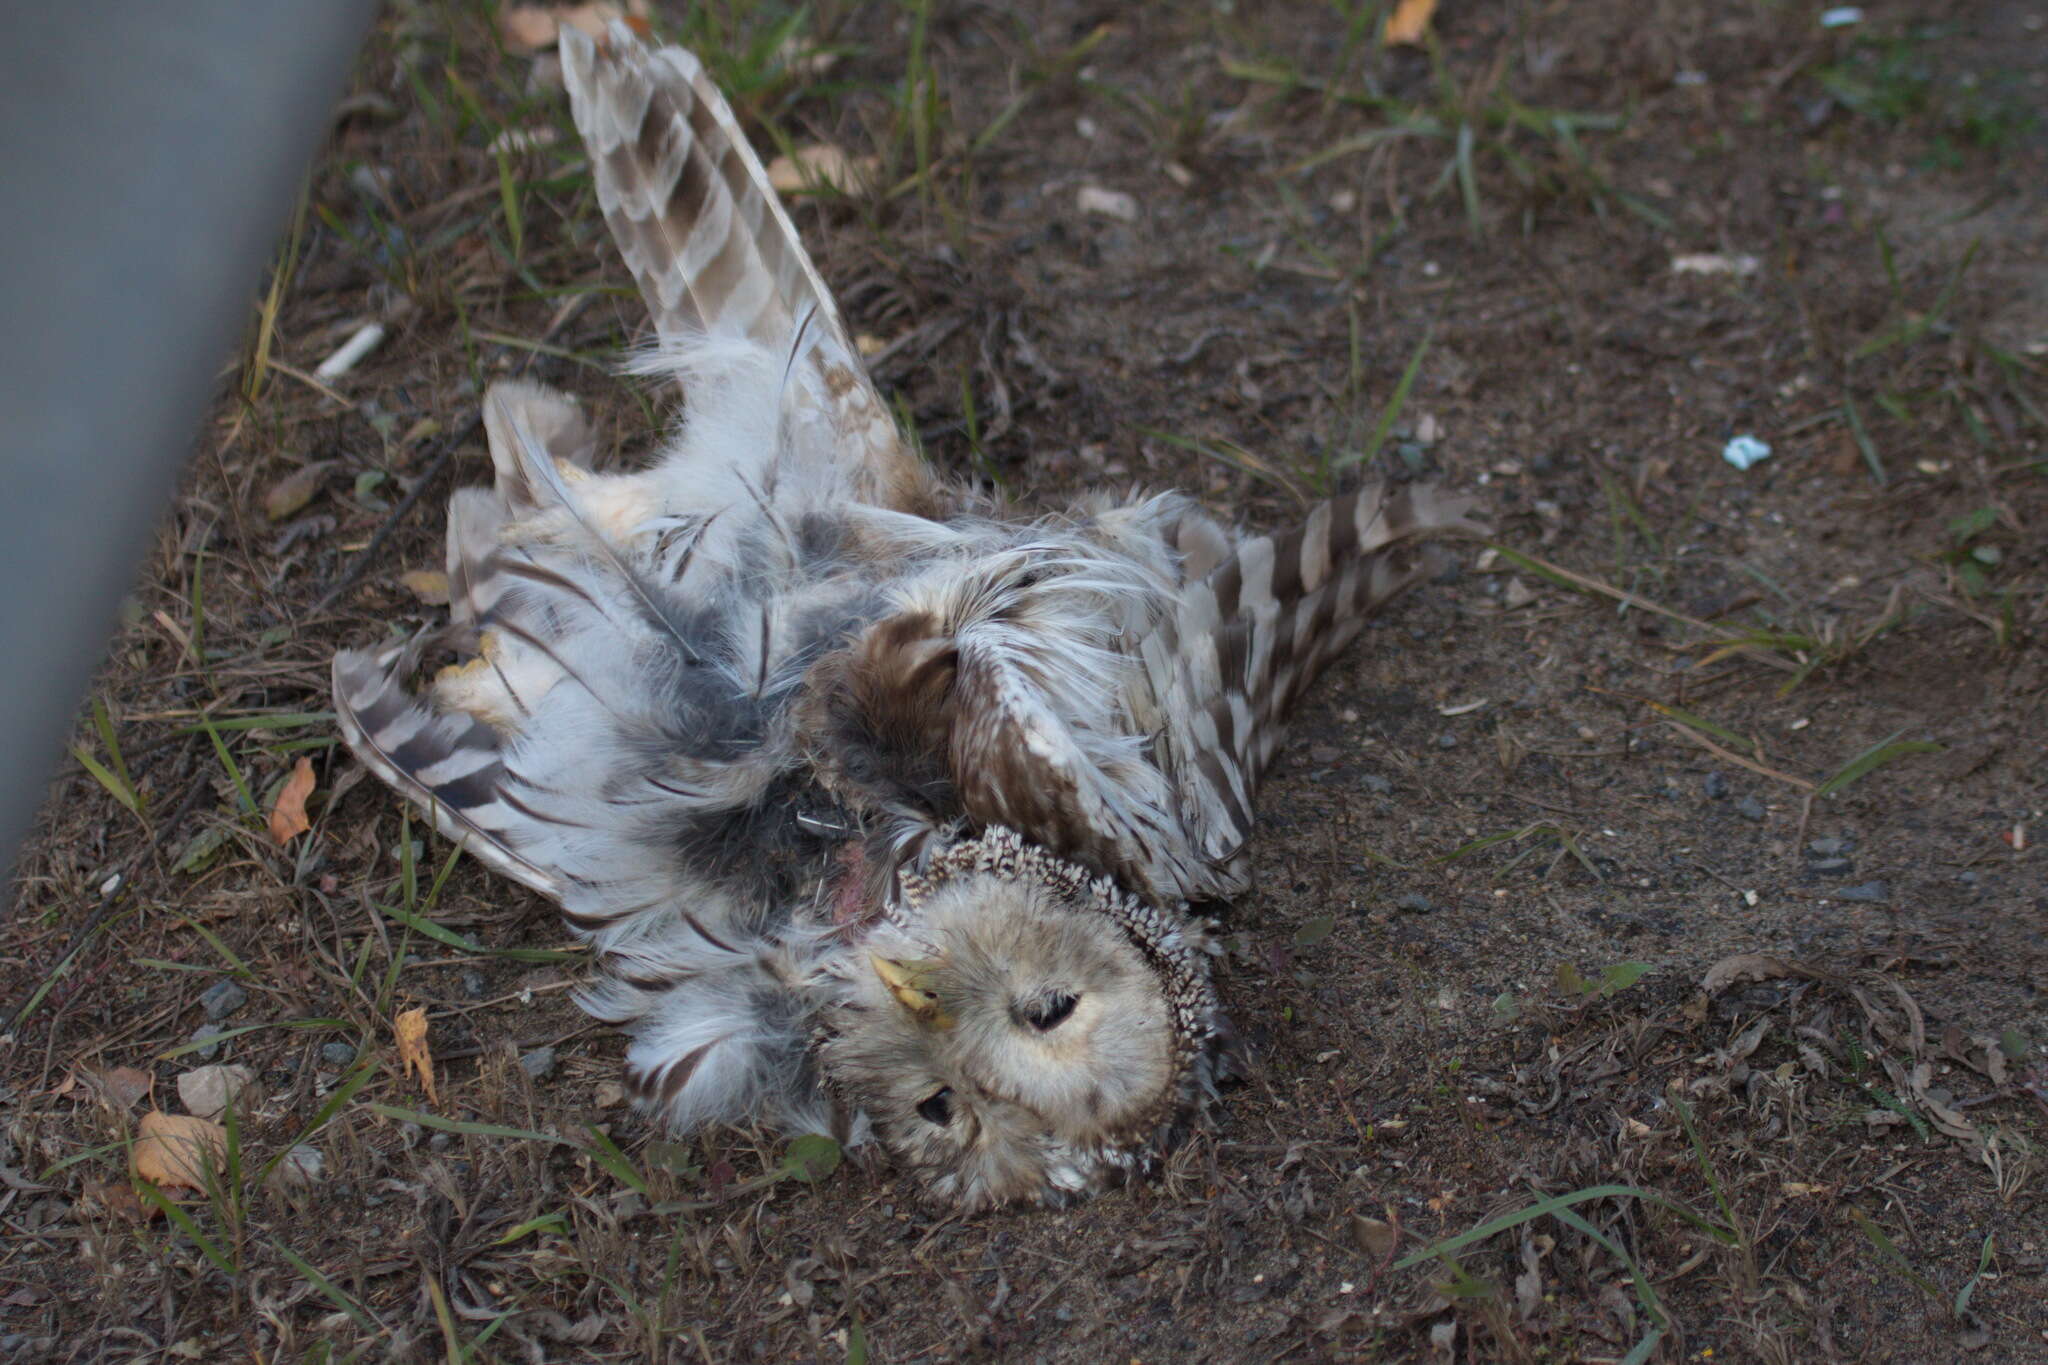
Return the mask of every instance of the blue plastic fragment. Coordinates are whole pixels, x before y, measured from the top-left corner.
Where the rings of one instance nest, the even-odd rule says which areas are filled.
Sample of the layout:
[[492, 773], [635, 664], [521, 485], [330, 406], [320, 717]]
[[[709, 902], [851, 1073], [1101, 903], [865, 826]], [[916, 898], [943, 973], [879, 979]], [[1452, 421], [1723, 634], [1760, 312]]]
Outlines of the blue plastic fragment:
[[1755, 464], [1769, 457], [1772, 452], [1769, 445], [1756, 437], [1745, 434], [1736, 436], [1728, 441], [1723, 450], [1723, 458], [1738, 470], [1746, 470]]

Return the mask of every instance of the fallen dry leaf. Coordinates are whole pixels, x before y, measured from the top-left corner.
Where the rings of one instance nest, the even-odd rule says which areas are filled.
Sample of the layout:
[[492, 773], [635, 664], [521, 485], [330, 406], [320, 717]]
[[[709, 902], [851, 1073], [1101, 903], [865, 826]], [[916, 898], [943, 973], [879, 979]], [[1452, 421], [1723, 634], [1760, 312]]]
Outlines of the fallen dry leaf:
[[1822, 979], [1822, 974], [1802, 963], [1770, 955], [1745, 953], [1728, 956], [1715, 963], [1703, 977], [1699, 987], [1706, 995], [1714, 995], [1734, 984], [1788, 977]]
[[306, 813], [306, 801], [314, 789], [315, 779], [311, 759], [302, 756], [298, 759], [290, 776], [280, 789], [268, 819], [269, 830], [274, 841], [282, 847], [297, 835], [310, 831], [311, 825]]
[[553, 12], [545, 6], [528, 4], [505, 6], [499, 13], [499, 33], [506, 48], [514, 53], [525, 53], [551, 46], [558, 40], [558, 23]]
[[641, 38], [651, 37], [652, 31], [645, 17], [648, 7], [644, 0], [631, 0], [623, 7], [610, 3], [546, 6], [531, 4], [512, 5], [501, 10], [499, 16], [500, 35], [507, 50], [521, 55], [554, 46], [563, 25], [574, 27], [599, 42], [605, 40], [607, 25], [614, 20], [622, 21]]
[[1399, 1231], [1389, 1222], [1362, 1214], [1354, 1214], [1351, 1223], [1352, 1239], [1357, 1248], [1375, 1261], [1383, 1261], [1390, 1258], [1399, 1241]]
[[399, 582], [422, 603], [430, 605], [446, 605], [450, 599], [450, 583], [446, 573], [438, 570], [413, 570], [400, 575]]
[[136, 1194], [131, 1183], [124, 1179], [86, 1186], [81, 1196], [81, 1202], [102, 1208], [109, 1214], [126, 1222], [138, 1224], [147, 1222], [157, 1214], [154, 1206], [145, 1206]]
[[1403, 45], [1423, 46], [1436, 5], [1436, 0], [1400, 0], [1384, 28], [1383, 43], [1388, 46]]
[[318, 491], [335, 461], [316, 461], [307, 464], [278, 481], [264, 494], [262, 502], [264, 514], [269, 521], [276, 522], [291, 516], [307, 505]]
[[131, 1153], [131, 1173], [162, 1188], [187, 1188], [203, 1191], [209, 1179], [218, 1175], [225, 1165], [227, 1133], [220, 1125], [201, 1118], [154, 1111], [143, 1115]]
[[428, 1027], [425, 1009], [421, 1007], [405, 1011], [394, 1017], [393, 1026], [403, 1071], [408, 1075], [417, 1075], [430, 1102], [436, 1103], [432, 1056], [427, 1040]]
[[84, 1074], [86, 1080], [98, 1095], [112, 1106], [122, 1109], [132, 1108], [138, 1101], [148, 1096], [153, 1088], [154, 1077], [133, 1067], [115, 1067], [102, 1070], [87, 1070]]
[[812, 144], [797, 149], [793, 155], [778, 156], [767, 167], [768, 180], [778, 193], [786, 195], [828, 186], [846, 194], [861, 194], [871, 188], [879, 169], [879, 159], [873, 156], [854, 157], [834, 144]]

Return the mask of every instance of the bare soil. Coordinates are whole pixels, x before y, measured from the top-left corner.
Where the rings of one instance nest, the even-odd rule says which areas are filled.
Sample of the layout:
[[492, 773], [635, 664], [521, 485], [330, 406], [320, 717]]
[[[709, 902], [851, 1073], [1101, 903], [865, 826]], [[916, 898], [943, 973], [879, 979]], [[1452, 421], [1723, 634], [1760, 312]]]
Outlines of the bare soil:
[[[1257, 891], [1231, 907], [1222, 989], [1256, 1064], [1162, 1178], [1069, 1211], [946, 1216], [861, 1152], [815, 1182], [784, 1177], [782, 1139], [729, 1131], [664, 1143], [617, 1102], [618, 1042], [566, 1003], [576, 967], [545, 904], [449, 857], [348, 761], [324, 716], [331, 652], [433, 617], [401, 575], [439, 567], [442, 502], [488, 467], [470, 423], [483, 382], [517, 372], [582, 394], [632, 460], [665, 399], [606, 370], [642, 325], [572, 145], [490, 151], [502, 128], [567, 128], [558, 97], [478, 5], [392, 7], [310, 181], [268, 341], [252, 323], [94, 689], [120, 763], [88, 706], [74, 739], [138, 793], [138, 814], [76, 763], [57, 776], [0, 942], [0, 1354], [22, 1359], [1045, 1360], [2048, 1360], [2047, 656], [2048, 134], [2039, 122], [2048, 18], [2022, 5], [1895, 3], [1828, 30], [1812, 4], [1443, 4], [1436, 53], [1380, 50], [1373, 6], [1046, 4], [818, 5], [798, 28], [839, 60], [779, 67], [752, 6], [656, 15], [733, 77], [755, 131], [880, 155], [879, 189], [801, 206], [797, 218], [933, 461], [1051, 503], [1099, 483], [1179, 485], [1260, 527], [1350, 479], [1428, 477], [1484, 495], [1499, 541], [1406, 600], [1315, 690], [1262, 804]], [[152, 1104], [175, 1111], [208, 989], [239, 987], [219, 1059], [254, 1069], [234, 1188], [155, 1219], [128, 1184], [125, 1142]], [[278, 848], [260, 813], [299, 757], [316, 771], [312, 832]], [[391, 1019], [426, 1010], [438, 1090], [401, 1074]], [[393, 338], [332, 385], [307, 376], [367, 318]], [[257, 1178], [301, 1133], [325, 1164], [310, 1185]], [[1132, 195], [1134, 222], [1079, 211], [1087, 185]], [[1745, 274], [1674, 271], [1689, 253], [1754, 258]], [[1745, 433], [1773, 450], [1746, 472], [1721, 457]], [[154, 1080], [153, 1101], [118, 1096], [120, 1067]]]

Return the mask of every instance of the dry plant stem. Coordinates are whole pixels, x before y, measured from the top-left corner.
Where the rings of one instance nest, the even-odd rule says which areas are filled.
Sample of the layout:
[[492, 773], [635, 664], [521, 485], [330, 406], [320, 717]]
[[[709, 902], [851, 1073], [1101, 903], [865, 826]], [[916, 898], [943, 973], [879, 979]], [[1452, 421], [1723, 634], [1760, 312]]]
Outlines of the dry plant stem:
[[[1717, 629], [1711, 623], [1674, 610], [1600, 580], [1556, 564], [1532, 553], [1515, 547], [1499, 546], [1504, 550], [1511, 550], [1513, 554], [1588, 591], [1625, 605], [1635, 607], [1692, 627], [1710, 635]], [[1796, 665], [1758, 646], [1737, 646], [1732, 651], [1782, 671], [1796, 671]]]
[[1766, 777], [1792, 785], [1810, 793], [1815, 789], [1815, 783], [1744, 758], [1677, 722], [1666, 722], [1669, 728], [1727, 762], [1733, 763]]

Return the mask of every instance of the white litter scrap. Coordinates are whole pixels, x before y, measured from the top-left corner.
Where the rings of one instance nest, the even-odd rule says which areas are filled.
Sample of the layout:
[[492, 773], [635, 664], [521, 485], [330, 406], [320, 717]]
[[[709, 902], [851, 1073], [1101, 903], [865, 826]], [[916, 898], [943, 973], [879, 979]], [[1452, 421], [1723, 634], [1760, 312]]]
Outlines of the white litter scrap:
[[1818, 20], [1820, 27], [1827, 29], [1851, 26], [1862, 22], [1865, 16], [1862, 8], [1851, 6], [1831, 7], [1822, 12]]
[[341, 377], [349, 372], [378, 346], [386, 336], [386, 329], [382, 324], [374, 321], [363, 325], [339, 348], [320, 364], [314, 372], [316, 379], [330, 381]]
[[1711, 275], [1723, 274], [1746, 276], [1756, 273], [1760, 267], [1759, 257], [1749, 254], [1715, 253], [1692, 253], [1674, 256], [1671, 266], [1673, 273]]
[[1135, 197], [1127, 193], [1094, 186], [1083, 186], [1078, 190], [1076, 202], [1080, 212], [1107, 217], [1125, 222], [1135, 222], [1139, 216], [1139, 206]]
[[1771, 455], [1773, 449], [1766, 443], [1752, 435], [1737, 435], [1727, 442], [1722, 453], [1725, 461], [1738, 470], [1747, 470]]

